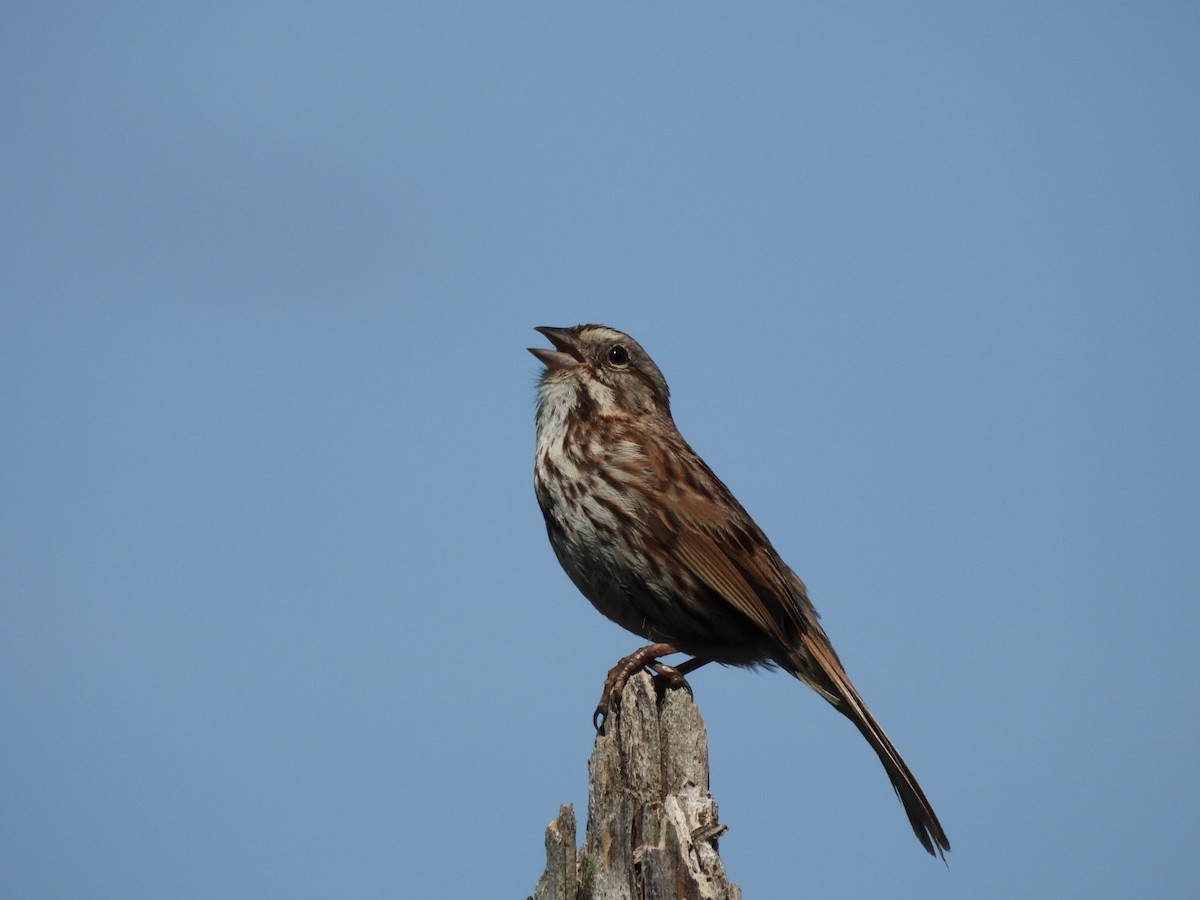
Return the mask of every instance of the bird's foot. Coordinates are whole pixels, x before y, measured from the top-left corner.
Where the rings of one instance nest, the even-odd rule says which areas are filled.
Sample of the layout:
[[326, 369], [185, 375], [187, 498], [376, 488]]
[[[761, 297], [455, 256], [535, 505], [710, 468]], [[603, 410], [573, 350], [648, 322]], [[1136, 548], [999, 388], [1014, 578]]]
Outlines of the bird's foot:
[[671, 666], [661, 662], [659, 657], [681, 652], [674, 644], [656, 643], [642, 648], [623, 658], [608, 672], [600, 700], [593, 714], [593, 724], [598, 733], [603, 733], [606, 720], [610, 712], [620, 705], [620, 697], [626, 683], [638, 670], [648, 668], [654, 672], [656, 685], [660, 684], [665, 688], [683, 688], [691, 695], [691, 688], [685, 678], [686, 674], [705, 664], [707, 660], [694, 659], [688, 660], [678, 666]]

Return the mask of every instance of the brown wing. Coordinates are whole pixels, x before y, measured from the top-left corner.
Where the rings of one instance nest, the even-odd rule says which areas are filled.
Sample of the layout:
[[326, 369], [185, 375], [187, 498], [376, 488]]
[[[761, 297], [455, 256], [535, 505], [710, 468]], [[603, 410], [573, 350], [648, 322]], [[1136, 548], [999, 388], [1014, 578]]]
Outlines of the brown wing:
[[806, 618], [807, 597], [796, 598], [774, 552], [752, 552], [726, 530], [711, 534], [685, 527], [676, 544], [678, 559], [706, 584], [753, 621], [784, 651], [776, 659], [852, 721], [876, 752], [904, 808], [915, 835], [929, 853], [944, 854], [950, 845], [933, 809], [910, 770], [849, 679], [828, 638], [814, 618]]
[[782, 561], [765, 536], [723, 484], [693, 454], [693, 459], [712, 480], [712, 489], [679, 494], [675, 513], [659, 511], [660, 527], [673, 531], [671, 545], [678, 562], [709, 588], [757, 626], [775, 647], [774, 659], [817, 692], [855, 724], [877, 754], [903, 806], [916, 836], [928, 853], [942, 855], [951, 847], [934, 810], [908, 767], [851, 682], [819, 621], [802, 583]]
[[787, 639], [781, 622], [773, 615], [764, 599], [747, 578], [743, 559], [735, 552], [731, 553], [728, 541], [685, 526], [676, 536], [675, 548], [677, 559], [694, 575], [753, 622], [776, 643], [783, 645]]
[[[686, 444], [675, 454], [658, 457], [663, 466], [662, 487], [672, 502], [653, 511], [652, 530], [669, 545], [679, 563], [756, 627], [780, 655], [798, 644], [800, 635], [813, 630], [823, 635], [801, 581], [786, 566], [762, 532], [729, 491]], [[682, 472], [694, 476], [690, 483], [681, 477]], [[681, 482], [690, 489], [680, 489]]]

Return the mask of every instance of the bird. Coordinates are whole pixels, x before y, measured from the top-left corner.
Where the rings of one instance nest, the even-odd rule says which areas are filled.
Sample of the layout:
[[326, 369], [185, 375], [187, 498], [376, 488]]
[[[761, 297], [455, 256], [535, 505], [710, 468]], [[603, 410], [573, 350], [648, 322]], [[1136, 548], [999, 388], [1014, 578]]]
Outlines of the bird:
[[[537, 387], [534, 488], [555, 556], [573, 583], [602, 615], [651, 643], [623, 659], [609, 672], [595, 718], [600, 728], [629, 676], [647, 666], [678, 686], [684, 675], [710, 662], [750, 668], [780, 668], [806, 684], [855, 726], [876, 753], [924, 850], [945, 860], [950, 842], [922, 788], [852, 683], [822, 626], [805, 586], [740, 503], [680, 434], [671, 414], [667, 381], [638, 341], [621, 331], [595, 323], [568, 327], [536, 327], [552, 346], [527, 348], [543, 365]], [[661, 662], [661, 656], [684, 653], [693, 658], [675, 667]]]

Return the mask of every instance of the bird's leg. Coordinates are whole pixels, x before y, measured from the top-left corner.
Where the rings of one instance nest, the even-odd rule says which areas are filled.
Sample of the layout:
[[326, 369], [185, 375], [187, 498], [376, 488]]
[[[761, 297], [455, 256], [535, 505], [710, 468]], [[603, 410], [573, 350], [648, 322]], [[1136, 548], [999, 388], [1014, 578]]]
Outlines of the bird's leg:
[[673, 667], [659, 661], [659, 657], [681, 652], [674, 644], [657, 643], [646, 646], [623, 658], [610, 670], [606, 678], [602, 695], [593, 716], [593, 723], [597, 731], [601, 733], [610, 709], [619, 705], [621, 692], [630, 677], [640, 669], [649, 668], [670, 687], [682, 687], [692, 692], [684, 676], [709, 661], [695, 658]]
[[603, 726], [611, 708], [619, 705], [621, 692], [630, 677], [640, 669], [652, 664], [662, 665], [657, 662], [659, 657], [679, 652], [678, 648], [673, 645], [665, 643], [655, 643], [641, 648], [623, 658], [608, 672], [600, 700], [593, 714], [593, 723], [598, 733], [603, 731]]
[[660, 695], [665, 688], [681, 688], [687, 692], [690, 697], [694, 696], [690, 685], [685, 676], [711, 661], [711, 660], [695, 657], [676, 666], [671, 666], [656, 660], [647, 664], [656, 674], [654, 681]]
[[701, 667], [711, 662], [712, 660], [696, 657], [682, 663], [674, 668], [681, 678]]

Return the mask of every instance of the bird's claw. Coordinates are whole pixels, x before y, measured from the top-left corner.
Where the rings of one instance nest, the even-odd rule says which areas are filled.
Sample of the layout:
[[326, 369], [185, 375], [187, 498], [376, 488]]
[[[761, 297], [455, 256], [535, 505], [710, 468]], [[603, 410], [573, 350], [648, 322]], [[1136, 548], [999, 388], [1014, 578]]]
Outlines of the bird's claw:
[[673, 645], [660, 643], [646, 646], [623, 658], [608, 672], [600, 700], [593, 714], [593, 725], [597, 733], [604, 734], [604, 726], [610, 712], [619, 706], [621, 694], [630, 677], [641, 669], [648, 668], [655, 673], [655, 680], [669, 688], [684, 688], [691, 695], [691, 689], [683, 675], [693, 667], [686, 663], [678, 668], [662, 663], [658, 657], [679, 652]]

